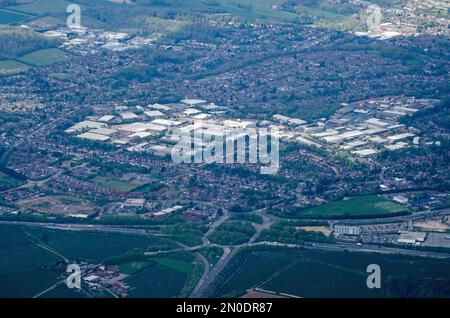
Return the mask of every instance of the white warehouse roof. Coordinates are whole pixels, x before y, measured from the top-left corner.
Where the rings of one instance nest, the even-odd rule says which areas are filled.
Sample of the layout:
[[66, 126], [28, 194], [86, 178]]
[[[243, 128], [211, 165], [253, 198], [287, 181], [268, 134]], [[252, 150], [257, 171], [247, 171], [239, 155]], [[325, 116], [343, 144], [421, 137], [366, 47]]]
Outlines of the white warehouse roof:
[[111, 138], [110, 137], [103, 135], [93, 133], [89, 132], [76, 136], [79, 138], [91, 140], [98, 141], [107, 141]]
[[71, 133], [79, 131], [86, 129], [94, 129], [99, 128], [106, 127], [106, 125], [107, 124], [98, 122], [86, 120], [87, 121], [83, 121], [71, 127], [64, 132]]

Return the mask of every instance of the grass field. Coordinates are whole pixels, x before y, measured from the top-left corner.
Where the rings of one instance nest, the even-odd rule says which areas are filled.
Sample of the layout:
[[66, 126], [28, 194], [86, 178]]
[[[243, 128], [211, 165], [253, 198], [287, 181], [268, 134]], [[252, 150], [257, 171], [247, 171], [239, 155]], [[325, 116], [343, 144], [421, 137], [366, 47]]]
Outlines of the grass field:
[[5, 73], [15, 73], [23, 71], [29, 68], [28, 66], [22, 63], [12, 60], [0, 60], [0, 74]]
[[65, 61], [68, 57], [66, 53], [59, 49], [55, 48], [45, 49], [36, 51], [25, 55], [17, 59], [22, 62], [36, 66], [43, 66], [50, 65], [54, 63], [61, 62]]
[[335, 217], [340, 218], [364, 218], [378, 216], [385, 216], [403, 213], [407, 213], [408, 209], [398, 204], [394, 203], [376, 195], [369, 196], [356, 197], [346, 200], [330, 202], [323, 205], [297, 212], [299, 217], [314, 218], [331, 218]]
[[[304, 297], [382, 297], [386, 296], [399, 297], [403, 295], [396, 294], [391, 282], [397, 280], [405, 280], [414, 278], [420, 284], [440, 284], [440, 282], [450, 282], [450, 273], [447, 269], [450, 264], [449, 260], [414, 259], [395, 256], [311, 251], [273, 250], [246, 252], [238, 255], [233, 268], [228, 268], [229, 276], [220, 284], [214, 296], [234, 296], [243, 294], [249, 288], [259, 288]], [[366, 270], [369, 264], [380, 264], [382, 277], [381, 289], [368, 289], [366, 285], [367, 274]], [[444, 291], [439, 289], [433, 291], [435, 296], [443, 296]], [[416, 292], [421, 293], [418, 289]]]
[[[18, 186], [20, 183], [20, 182], [13, 178], [7, 175], [2, 172], [0, 172], [0, 190], [4, 190], [10, 188]], [[1, 65], [0, 63], [0, 67], [1, 69]], [[1, 74], [1, 70], [0, 72]]]
[[12, 9], [23, 12], [28, 13], [40, 15], [47, 13], [56, 13], [56, 14], [60, 13], [65, 14], [67, 6], [71, 3], [70, 1], [60, 0], [36, 0], [28, 4], [24, 4], [11, 7]]
[[[222, 0], [220, 4], [232, 14], [244, 17], [245, 18], [263, 18], [276, 20], [283, 21], [291, 21], [297, 17], [297, 14], [289, 12], [278, 10], [272, 9], [272, 5], [279, 5], [283, 1], [275, 0], [261, 0], [257, 1], [253, 0]], [[250, 10], [246, 9], [245, 10], [245, 6], [251, 6]]]
[[12, 24], [22, 22], [32, 17], [28, 14], [24, 14], [10, 11], [6, 10], [0, 10], [0, 24]]
[[121, 180], [117, 178], [102, 176], [98, 176], [93, 179], [93, 181], [94, 181], [105, 186], [109, 187], [121, 192], [128, 192], [139, 187], [140, 185]]

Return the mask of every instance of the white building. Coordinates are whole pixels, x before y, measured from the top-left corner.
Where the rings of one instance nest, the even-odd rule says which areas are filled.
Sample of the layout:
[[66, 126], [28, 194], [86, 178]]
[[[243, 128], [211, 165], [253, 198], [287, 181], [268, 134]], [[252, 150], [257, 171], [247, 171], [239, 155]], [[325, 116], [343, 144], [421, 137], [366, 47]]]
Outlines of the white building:
[[335, 225], [334, 228], [335, 234], [340, 235], [356, 235], [354, 236], [360, 235], [361, 230], [359, 226], [338, 225]]
[[151, 111], [144, 111], [144, 114], [148, 117], [152, 119], [163, 117], [165, 116], [165, 114], [158, 110], [153, 110]]
[[398, 241], [399, 244], [418, 245], [422, 243], [426, 240], [427, 234], [426, 232], [401, 232]]
[[86, 120], [87, 121], [83, 121], [73, 126], [66, 130], [64, 131], [67, 133], [72, 133], [77, 132], [88, 129], [94, 129], [106, 127], [106, 125], [107, 124], [98, 122]]
[[87, 132], [88, 133], [84, 133], [77, 136], [78, 138], [90, 140], [95, 141], [100, 141], [104, 142], [110, 140], [110, 137], [104, 135]]

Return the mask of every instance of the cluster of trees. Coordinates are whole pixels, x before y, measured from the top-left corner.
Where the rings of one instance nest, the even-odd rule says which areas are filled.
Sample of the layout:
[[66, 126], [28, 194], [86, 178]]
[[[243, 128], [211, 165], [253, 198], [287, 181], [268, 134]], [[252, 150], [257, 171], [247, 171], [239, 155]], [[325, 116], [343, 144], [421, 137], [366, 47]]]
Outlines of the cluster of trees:
[[217, 262], [223, 254], [223, 250], [221, 248], [213, 246], [214, 247], [206, 247], [199, 250], [201, 254], [205, 256], [208, 260], [209, 262], [214, 264], [217, 263]]
[[154, 66], [150, 65], [138, 65], [134, 66], [130, 66], [122, 69], [116, 73], [115, 77], [117, 80], [114, 85], [119, 86], [115, 88], [125, 87], [129, 85], [129, 82], [135, 80], [141, 82], [148, 82], [152, 79], [160, 76], [160, 75]]
[[222, 224], [209, 236], [209, 240], [214, 243], [218, 244], [229, 245], [235, 245], [242, 244], [248, 241], [255, 232], [254, 227], [248, 222], [233, 221], [229, 221]]
[[262, 224], [263, 223], [263, 219], [260, 215], [252, 213], [240, 213], [232, 215], [231, 220], [235, 220], [246, 221], [258, 224]]
[[236, 203], [237, 204], [233, 204], [229, 209], [231, 212], [240, 213], [250, 212], [252, 209], [248, 207], [242, 206], [241, 205]]
[[270, 241], [284, 243], [299, 244], [303, 244], [303, 242], [323, 242], [330, 243], [334, 242], [334, 238], [325, 236], [325, 235], [319, 232], [313, 232], [301, 230], [297, 230], [296, 227], [290, 226], [286, 226], [280, 223], [276, 223], [268, 230], [262, 231], [260, 237], [259, 235], [258, 241]]
[[13, 59], [18, 57], [32, 52], [37, 50], [51, 48], [56, 47], [60, 44], [60, 40], [48, 38], [35, 32], [30, 30], [26, 30], [9, 28], [5, 28], [0, 30], [0, 59]]
[[173, 226], [164, 228], [163, 231], [166, 233], [171, 235], [173, 239], [184, 244], [192, 246], [199, 244], [201, 244], [202, 240], [202, 236], [205, 234], [208, 229], [206, 225], [197, 223], [181, 223]]
[[385, 281], [383, 289], [385, 292], [385, 297], [390, 298], [402, 297], [403, 298], [424, 298], [441, 297], [446, 298], [450, 297], [450, 281], [448, 278], [440, 279], [429, 279], [410, 277], [404, 278], [388, 276]]

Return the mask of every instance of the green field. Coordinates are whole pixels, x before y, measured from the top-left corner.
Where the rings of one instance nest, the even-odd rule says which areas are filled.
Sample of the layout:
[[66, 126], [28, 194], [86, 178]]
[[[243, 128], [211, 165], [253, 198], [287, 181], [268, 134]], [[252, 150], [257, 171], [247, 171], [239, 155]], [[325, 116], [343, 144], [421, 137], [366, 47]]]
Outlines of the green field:
[[188, 277], [188, 273], [158, 264], [147, 268], [128, 278], [126, 282], [135, 288], [129, 293], [130, 297], [146, 298], [149, 297], [159, 298], [170, 297], [177, 297], [183, 288]]
[[376, 195], [369, 196], [356, 197], [346, 200], [330, 202], [326, 204], [308, 209], [298, 211], [298, 217], [309, 218], [366, 218], [378, 216], [385, 216], [408, 213], [408, 209], [398, 204], [394, 203]]
[[60, 0], [36, 0], [28, 4], [25, 4], [11, 7], [11, 9], [27, 13], [36, 14], [40, 15], [48, 13], [54, 13], [59, 14], [57, 13], [65, 14], [67, 6], [71, 3], [70, 1]]
[[12, 24], [22, 22], [29, 19], [32, 16], [25, 14], [19, 13], [6, 10], [0, 10], [0, 24]]
[[77, 291], [76, 289], [70, 289], [65, 286], [67, 285], [62, 284], [61, 285], [54, 289], [49, 291], [40, 297], [41, 298], [86, 298], [87, 296], [85, 293]]
[[[167, 240], [158, 238], [142, 238], [119, 234], [106, 234], [87, 232], [74, 232], [31, 227], [5, 226], [1, 225], [0, 230], [0, 292], [0, 297], [31, 297], [45, 290], [59, 281], [66, 265], [60, 257], [38, 245], [39, 241], [55, 251], [74, 261], [82, 259], [96, 263], [111, 259], [124, 273], [133, 274], [130, 279], [133, 289], [133, 295], [145, 297], [176, 297], [182, 292], [193, 273], [192, 269], [194, 257], [190, 254], [153, 259], [145, 258], [142, 253], [149, 245], [159, 249], [164, 249], [163, 243], [170, 249], [179, 247], [173, 243], [169, 246]], [[62, 285], [45, 294], [41, 297], [86, 297], [85, 293], [69, 290]], [[130, 261], [130, 253], [141, 255], [142, 261]], [[155, 288], [153, 283], [160, 287]]]
[[93, 179], [93, 181], [94, 181], [105, 186], [109, 187], [121, 192], [128, 192], [140, 187], [138, 184], [134, 184], [127, 181], [124, 181], [117, 178], [111, 177], [102, 176], [98, 176]]
[[5, 73], [17, 73], [28, 69], [30, 67], [22, 63], [12, 60], [1, 60], [0, 63], [0, 74]]
[[81, 259], [93, 261], [102, 261], [111, 258], [127, 254], [131, 251], [136, 252], [145, 252], [149, 246], [165, 246], [171, 243], [166, 240], [155, 237], [148, 238], [117, 234], [86, 232], [66, 231], [37, 228], [28, 230], [47, 245], [57, 250], [68, 258], [77, 259]]
[[[405, 292], [399, 286], [408, 285], [408, 280], [414, 281], [418, 288], [410, 290], [406, 296], [427, 297], [432, 296], [441, 297], [450, 295], [450, 273], [448, 269], [450, 260], [438, 260], [369, 254], [356, 254], [329, 252], [270, 249], [272, 250], [245, 251], [237, 256], [233, 263], [224, 272], [220, 281], [217, 285], [213, 296], [237, 296], [242, 294], [250, 288], [257, 288], [309, 298], [314, 297], [403, 297]], [[367, 274], [366, 269], [369, 264], [378, 264], [381, 268], [381, 289], [368, 289], [366, 285]]]
[[151, 258], [151, 264], [143, 270], [138, 271], [126, 280], [129, 285], [133, 287], [129, 294], [130, 297], [152, 297], [159, 298], [166, 297], [170, 298], [175, 297], [183, 297], [187, 296], [203, 273], [203, 266], [197, 262], [192, 254], [184, 253], [172, 254], [162, 257], [157, 257]]
[[54, 63], [66, 61], [68, 57], [66, 53], [59, 49], [55, 48], [51, 48], [49, 49], [45, 49], [32, 52], [21, 57], [18, 60], [22, 62], [36, 66], [43, 66], [50, 65]]
[[[20, 182], [13, 178], [7, 175], [2, 172], [0, 172], [0, 190], [4, 190], [10, 188], [18, 186], [20, 183]], [[1, 60], [0, 62], [0, 74], [1, 72]]]
[[25, 233], [20, 227], [0, 226], [0, 297], [31, 297], [52, 285], [57, 281], [59, 274], [43, 267], [56, 262], [60, 261], [60, 258], [48, 251], [40, 247], [30, 240]]

